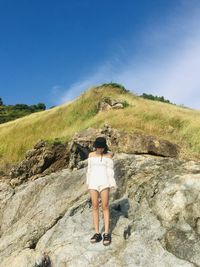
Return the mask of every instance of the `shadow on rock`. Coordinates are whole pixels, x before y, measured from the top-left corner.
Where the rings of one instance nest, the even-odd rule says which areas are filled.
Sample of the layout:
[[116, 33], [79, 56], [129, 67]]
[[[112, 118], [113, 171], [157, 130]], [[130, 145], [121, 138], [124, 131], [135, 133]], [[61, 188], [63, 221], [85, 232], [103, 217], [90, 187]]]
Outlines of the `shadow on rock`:
[[41, 262], [35, 263], [34, 267], [52, 267], [52, 264], [49, 256], [45, 253], [43, 253], [43, 255], [40, 261]]
[[[111, 220], [110, 227], [110, 234], [114, 230], [120, 217], [121, 216], [127, 218], [128, 218], [128, 211], [130, 207], [130, 206], [129, 202], [127, 198], [124, 198], [110, 204], [109, 209], [110, 207], [110, 216]], [[124, 239], [128, 238], [127, 237], [127, 234], [129, 237], [131, 228], [129, 226], [124, 232]], [[105, 231], [105, 226], [103, 226], [102, 231]]]

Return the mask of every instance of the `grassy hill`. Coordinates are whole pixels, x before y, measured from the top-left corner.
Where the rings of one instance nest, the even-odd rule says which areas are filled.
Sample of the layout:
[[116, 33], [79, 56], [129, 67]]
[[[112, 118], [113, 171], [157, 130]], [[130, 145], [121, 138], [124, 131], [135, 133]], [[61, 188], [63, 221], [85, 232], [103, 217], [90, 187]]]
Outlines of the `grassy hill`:
[[[53, 108], [49, 110], [34, 113], [18, 119], [0, 125], [0, 168], [2, 169], [10, 164], [22, 160], [26, 151], [32, 148], [35, 143], [40, 139], [47, 140], [52, 143], [55, 139], [61, 142], [69, 141], [75, 132], [91, 127], [97, 128], [102, 127], [105, 122], [109, 123], [113, 127], [123, 131], [150, 134], [170, 141], [178, 144], [181, 148], [181, 157], [185, 158], [200, 159], [200, 111], [188, 109], [167, 103], [145, 99], [121, 88], [116, 86], [103, 86], [91, 88], [84, 92], [77, 98], [73, 101]], [[126, 101], [129, 105], [123, 109], [113, 110], [97, 113], [97, 104], [101, 98], [106, 96], [109, 96], [119, 100]]]

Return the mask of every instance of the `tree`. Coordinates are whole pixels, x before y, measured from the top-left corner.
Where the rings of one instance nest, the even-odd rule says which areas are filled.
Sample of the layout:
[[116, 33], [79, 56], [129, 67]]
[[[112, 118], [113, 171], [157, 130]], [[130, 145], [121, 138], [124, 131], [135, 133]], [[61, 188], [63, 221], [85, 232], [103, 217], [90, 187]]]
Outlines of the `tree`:
[[37, 106], [37, 108], [42, 110], [46, 110], [46, 107], [44, 103], [38, 103]]
[[153, 96], [152, 94], [148, 94], [144, 93], [141, 95], [139, 96], [147, 99], [159, 101], [168, 103], [172, 104], [174, 104], [169, 101], [170, 100], [165, 99], [162, 95], [161, 97], [159, 96]]
[[14, 108], [18, 110], [26, 110], [30, 107], [26, 104], [17, 104], [13, 106], [15, 107]]
[[3, 106], [4, 105], [3, 102], [2, 98], [0, 98], [0, 106]]

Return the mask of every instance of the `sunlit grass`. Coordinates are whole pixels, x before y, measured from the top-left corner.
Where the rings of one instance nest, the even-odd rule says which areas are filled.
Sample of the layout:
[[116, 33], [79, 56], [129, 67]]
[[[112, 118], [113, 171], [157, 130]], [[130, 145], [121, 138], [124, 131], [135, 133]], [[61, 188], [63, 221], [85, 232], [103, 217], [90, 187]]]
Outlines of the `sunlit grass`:
[[[69, 141], [76, 131], [77, 132], [92, 127], [96, 128], [101, 127], [106, 123], [119, 130], [134, 133], [141, 133], [154, 135], [160, 138], [165, 139], [178, 144], [181, 148], [181, 156], [184, 157], [200, 159], [200, 111], [193, 110], [170, 104], [141, 98], [129, 92], [123, 93], [119, 88], [105, 87], [91, 88], [83, 93], [73, 101], [48, 110], [35, 113], [16, 120], [5, 123], [0, 125], [0, 164], [2, 168], [8, 164], [17, 162], [23, 159], [25, 152], [33, 147], [38, 140], [43, 139], [52, 142], [56, 139], [65, 142]], [[105, 111], [97, 113], [97, 105], [100, 99], [106, 96], [128, 102], [129, 106], [123, 109]]]

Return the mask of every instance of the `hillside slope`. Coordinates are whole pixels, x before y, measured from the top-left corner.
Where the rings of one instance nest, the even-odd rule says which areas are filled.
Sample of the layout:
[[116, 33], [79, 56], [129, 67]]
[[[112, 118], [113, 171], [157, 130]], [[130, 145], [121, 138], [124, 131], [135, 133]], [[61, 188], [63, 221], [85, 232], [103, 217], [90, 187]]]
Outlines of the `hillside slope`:
[[[178, 144], [181, 148], [181, 157], [187, 158], [200, 159], [200, 112], [195, 110], [185, 108], [170, 104], [144, 99], [135, 95], [129, 91], [125, 91], [120, 88], [111, 86], [101, 86], [88, 89], [72, 102], [61, 105], [51, 109], [35, 113], [13, 121], [0, 125], [0, 167], [3, 168], [18, 161], [22, 160], [26, 151], [32, 148], [35, 143], [40, 139], [48, 140], [50, 142], [56, 140], [62, 142], [66, 142], [77, 132], [85, 129], [89, 127], [100, 128], [104, 123], [108, 123], [118, 130], [135, 133], [143, 133], [157, 136], [159, 138], [165, 139]], [[126, 101], [129, 105], [122, 109], [112, 109], [102, 112], [98, 112], [97, 106], [103, 97], [108, 97], [122, 101]]]

